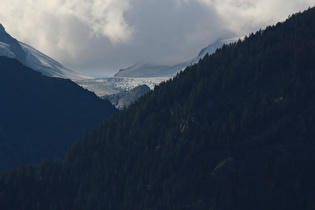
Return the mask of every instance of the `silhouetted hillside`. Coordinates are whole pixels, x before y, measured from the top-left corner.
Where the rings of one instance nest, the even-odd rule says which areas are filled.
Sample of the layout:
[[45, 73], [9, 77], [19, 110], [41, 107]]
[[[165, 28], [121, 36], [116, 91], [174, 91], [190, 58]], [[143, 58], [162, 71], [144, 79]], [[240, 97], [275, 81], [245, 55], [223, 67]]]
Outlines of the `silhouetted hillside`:
[[0, 57], [0, 131], [0, 170], [8, 169], [22, 164], [39, 162], [45, 159], [59, 159], [64, 158], [70, 145], [87, 133], [90, 129], [98, 124], [117, 110], [107, 101], [104, 101], [98, 98], [94, 94], [83, 89], [69, 80], [50, 78], [42, 75], [24, 66], [16, 60]]
[[232, 209], [315, 209], [315, 96], [315, 9], [313, 8], [301, 13], [293, 15], [286, 21], [250, 35], [242, 41], [223, 47], [214, 54], [203, 59], [197, 64], [187, 68], [173, 79], [160, 85], [129, 107], [105, 121], [73, 146], [64, 162], [55, 162], [47, 161], [37, 165], [24, 166], [0, 175], [0, 208], [5, 209], [217, 209], [225, 210]]

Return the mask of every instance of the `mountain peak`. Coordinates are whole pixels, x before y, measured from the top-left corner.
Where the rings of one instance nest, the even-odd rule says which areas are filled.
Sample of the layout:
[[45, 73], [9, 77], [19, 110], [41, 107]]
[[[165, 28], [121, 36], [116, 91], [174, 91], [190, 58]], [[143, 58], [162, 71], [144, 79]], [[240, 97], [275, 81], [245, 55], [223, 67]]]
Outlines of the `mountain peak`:
[[5, 29], [1, 23], [0, 24], [0, 32], [5, 31]]
[[15, 42], [19, 42], [18, 41], [10, 36], [6, 31], [3, 25], [0, 22], [0, 41], [7, 44]]
[[91, 77], [85, 76], [66, 68], [56, 61], [40, 52], [32, 47], [24, 43], [20, 42], [7, 33], [3, 25], [0, 22], [0, 55], [16, 59], [25, 65], [37, 71], [38, 71], [47, 76], [53, 77], [57, 77], [66, 78], [74, 80], [87, 79], [91, 79]]
[[10, 49], [10, 51], [14, 54], [16, 59], [20, 61], [21, 63], [25, 64], [26, 62], [26, 57], [25, 53], [22, 48], [18, 41], [11, 36], [11, 35], [7, 33], [3, 25], [1, 23], [0, 26], [0, 42], [2, 42], [8, 45]]

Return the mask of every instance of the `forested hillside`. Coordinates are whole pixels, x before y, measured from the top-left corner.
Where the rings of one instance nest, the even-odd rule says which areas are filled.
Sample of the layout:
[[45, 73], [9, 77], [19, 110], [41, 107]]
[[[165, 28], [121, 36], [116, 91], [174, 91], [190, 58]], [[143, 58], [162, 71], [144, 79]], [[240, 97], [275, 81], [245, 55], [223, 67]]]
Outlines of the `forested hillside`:
[[75, 141], [82, 137], [90, 130], [112, 114], [117, 111], [108, 101], [101, 100], [94, 94], [80, 87], [69, 80], [46, 77], [35, 71], [26, 67], [16, 60], [5, 57], [0, 57], [0, 165], [0, 171], [6, 170], [27, 163], [38, 163], [45, 159], [64, 159], [69, 148]]
[[257, 32], [236, 43], [225, 46], [214, 54], [206, 57], [179, 74], [173, 79], [163, 83], [132, 105], [105, 121], [73, 146], [64, 161], [60, 162], [45, 161], [38, 165], [30, 165], [21, 167], [0, 175], [0, 209], [155, 209], [218, 209], [222, 210], [235, 209], [315, 209], [315, 203], [315, 73], [315, 9], [311, 8], [305, 12], [293, 15], [286, 21]]

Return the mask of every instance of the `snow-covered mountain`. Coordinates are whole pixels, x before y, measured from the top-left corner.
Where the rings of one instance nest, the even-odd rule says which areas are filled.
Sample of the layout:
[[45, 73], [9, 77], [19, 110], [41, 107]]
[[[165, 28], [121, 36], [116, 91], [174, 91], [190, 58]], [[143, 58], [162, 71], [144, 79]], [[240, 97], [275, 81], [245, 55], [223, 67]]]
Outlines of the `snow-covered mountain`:
[[25, 64], [26, 60], [24, 51], [23, 51], [21, 46], [17, 40], [12, 37], [6, 32], [4, 27], [0, 24], [0, 43], [1, 41], [0, 47], [2, 48], [0, 51], [0, 52], [4, 54], [0, 54], [1, 55], [6, 56], [11, 58], [15, 58], [21, 62], [21, 63]]
[[188, 66], [198, 62], [201, 59], [207, 54], [211, 54], [215, 52], [219, 48], [226, 44], [237, 41], [236, 37], [235, 39], [219, 39], [215, 42], [207, 47], [201, 50], [199, 54], [195, 58], [188, 61], [171, 66], [155, 65], [140, 63], [125, 69], [119, 71], [114, 77], [110, 78], [102, 78], [82, 80], [76, 81], [76, 83], [85, 88], [93, 92], [100, 97], [104, 97], [102, 96], [117, 94], [124, 91], [129, 91], [134, 88], [141, 85], [146, 85], [152, 89], [154, 88], [154, 86], [173, 77], [179, 72], [184, 69]]
[[109, 78], [101, 78], [93, 79], [81, 80], [75, 81], [77, 84], [93, 92], [98, 96], [101, 97], [107, 95], [117, 94], [124, 91], [129, 91], [132, 89], [141, 85], [145, 85], [152, 89], [154, 88], [154, 86], [170, 78], [166, 77], [168, 78], [163, 77], [139, 78], [116, 77], [111, 77]]
[[176, 75], [177, 72], [183, 69], [187, 66], [191, 64], [191, 62], [184, 62], [172, 66], [158, 65], [154, 65], [146, 63], [138, 63], [130, 67], [125, 69], [121, 69], [118, 73], [114, 75], [114, 77], [118, 77], [139, 78], [144, 78], [161, 77], [170, 78]]
[[19, 42], [26, 56], [26, 61], [25, 65], [37, 71], [38, 71], [47, 76], [54, 77], [58, 77], [65, 78], [73, 80], [91, 79], [93, 78], [83, 75], [82, 75], [67, 68], [58, 62], [30, 46], [24, 43], [20, 42]]
[[25, 65], [35, 70], [40, 72], [44, 75], [52, 77], [59, 77], [73, 80], [92, 79], [91, 77], [85, 76], [75, 72], [65, 67], [53, 59], [47, 56], [30, 46], [24, 43], [18, 41], [6, 32], [4, 27], [0, 23], [0, 56], [7, 56], [5, 57], [15, 58]]
[[230, 39], [221, 39], [223, 38], [219, 39], [215, 42], [207, 47], [201, 50], [197, 57], [191, 60], [174, 65], [170, 66], [158, 65], [153, 65], [149, 64], [141, 63], [136, 64], [130, 67], [125, 69], [121, 69], [116, 75], [115, 73], [115, 77], [130, 77], [132, 78], [137, 77], [143, 78], [156, 77], [163, 77], [170, 78], [174, 76], [186, 67], [193, 64], [198, 62], [201, 59], [207, 54], [211, 54], [215, 52], [216, 50], [217, 49], [223, 46], [223, 44], [228, 44], [232, 42], [238, 40], [234, 38]]
[[14, 53], [10, 51], [10, 46], [8, 44], [1, 42], [0, 43], [0, 54], [1, 56], [5, 56], [10, 58], [14, 58], [16, 57]]
[[47, 76], [71, 79], [79, 85], [95, 93], [97, 96], [102, 97], [108, 95], [117, 95], [126, 95], [126, 91], [131, 91], [132, 89], [142, 85], [147, 85], [151, 90], [156, 85], [171, 78], [188, 66], [196, 63], [207, 54], [211, 54], [215, 52], [216, 49], [221, 48], [223, 44], [227, 44], [237, 40], [238, 39], [219, 39], [215, 42], [207, 47], [201, 50], [198, 56], [188, 61], [171, 66], [159, 65], [155, 65], [140, 63], [125, 69], [120, 70], [113, 78], [92, 78], [75, 72], [63, 66], [63, 65], [32, 47], [24, 43], [18, 41], [12, 37], [6, 32], [4, 27], [0, 24], [0, 56], [4, 56], [12, 58], [15, 58], [25, 65]]

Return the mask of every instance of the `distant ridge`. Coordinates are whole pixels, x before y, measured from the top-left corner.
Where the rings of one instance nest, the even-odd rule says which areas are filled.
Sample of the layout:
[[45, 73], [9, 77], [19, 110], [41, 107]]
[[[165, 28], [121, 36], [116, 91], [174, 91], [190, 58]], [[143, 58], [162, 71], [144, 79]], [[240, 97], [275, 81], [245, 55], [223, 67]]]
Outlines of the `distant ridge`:
[[24, 43], [20, 42], [20, 44], [22, 48], [26, 55], [26, 66], [27, 66], [37, 71], [38, 71], [47, 76], [65, 78], [73, 80], [92, 79], [92, 77], [86, 76], [73, 71], [65, 67], [61, 64], [53, 59], [44, 54], [32, 47]]
[[191, 60], [177, 64], [169, 66], [163, 65], [154, 65], [147, 63], [138, 63], [128, 68], [119, 70], [120, 71], [113, 76], [116, 77], [133, 77], [133, 78], [137, 77], [141, 78], [160, 77], [166, 77], [170, 78], [175, 76], [175, 75], [186, 67], [193, 64], [198, 62], [201, 59], [207, 54], [211, 54], [213, 53], [218, 49], [224, 45], [222, 44], [228, 44], [232, 42], [237, 41], [237, 38], [230, 38], [228, 39], [220, 38], [213, 43], [209, 45], [210, 46], [204, 48], [199, 52], [198, 56]]
[[24, 43], [18, 41], [5, 31], [5, 29], [0, 23], [0, 55], [9, 57], [10, 58], [15, 58], [25, 65], [37, 71], [42, 73], [44, 75], [52, 77], [57, 77], [74, 80], [88, 79], [92, 79], [92, 77], [85, 76], [75, 72], [65, 67], [53, 59], [44, 54], [40, 52], [34, 48]]

